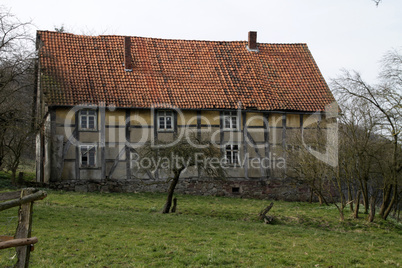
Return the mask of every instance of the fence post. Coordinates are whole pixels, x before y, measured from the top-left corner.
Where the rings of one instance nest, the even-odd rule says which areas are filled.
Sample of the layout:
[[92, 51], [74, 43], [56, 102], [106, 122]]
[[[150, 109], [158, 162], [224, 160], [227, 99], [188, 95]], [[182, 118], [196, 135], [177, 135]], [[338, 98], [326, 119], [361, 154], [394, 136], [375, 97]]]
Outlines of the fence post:
[[[16, 239], [23, 238], [27, 238], [31, 236], [32, 216], [33, 206], [33, 202], [20, 205], [19, 214], [18, 224], [15, 236]], [[15, 267], [20, 268], [24, 268], [29, 266], [29, 262], [31, 247], [31, 245], [16, 247], [16, 250], [18, 259], [17, 263]], [[34, 188], [26, 188], [21, 191], [21, 198], [30, 194], [34, 192]]]

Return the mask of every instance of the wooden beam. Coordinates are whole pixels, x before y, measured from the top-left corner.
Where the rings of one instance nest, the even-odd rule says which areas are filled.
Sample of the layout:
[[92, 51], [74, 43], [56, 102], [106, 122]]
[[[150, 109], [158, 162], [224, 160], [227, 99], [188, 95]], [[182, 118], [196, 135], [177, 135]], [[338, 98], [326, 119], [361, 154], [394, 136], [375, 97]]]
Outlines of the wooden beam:
[[[18, 224], [17, 229], [15, 235], [15, 239], [26, 239], [31, 237], [32, 220], [33, 206], [33, 200], [38, 200], [32, 197], [35, 189], [29, 188], [21, 190], [21, 199], [26, 199], [31, 196], [31, 202], [25, 203], [20, 206], [18, 217]], [[30, 245], [24, 245], [16, 247], [16, 251], [18, 260], [15, 267], [29, 267], [30, 252], [31, 250]], [[42, 192], [43, 195], [47, 193]], [[37, 193], [41, 194], [40, 192]]]
[[71, 135], [64, 144], [63, 147], [63, 153], [61, 163], [61, 165], [57, 179], [61, 179], [62, 174], [64, 167], [65, 158], [67, 154], [69, 149], [71, 146], [72, 145], [71, 140], [76, 137], [77, 128], [74, 127], [73, 133]]
[[201, 139], [201, 111], [199, 110], [198, 109], [196, 113], [197, 119], [197, 136], [200, 141]]
[[174, 110], [172, 111], [173, 117], [173, 123], [174, 135], [174, 139], [178, 138], [177, 137], [178, 131], [178, 113]]
[[[255, 152], [260, 160], [261, 162], [262, 156], [263, 155], [261, 155], [257, 146], [257, 144], [250, 133], [246, 130], [247, 135], [247, 139], [250, 141], [253, 146]], [[264, 176], [264, 170], [262, 166], [262, 164], [260, 164], [260, 170], [261, 176]], [[266, 173], [265, 176], [267, 176]]]
[[[159, 125], [158, 118], [158, 109], [154, 108], [152, 109], [151, 110], [151, 115], [153, 119], [153, 125], [154, 131], [153, 140], [153, 144], [157, 144], [158, 142], [158, 123]], [[155, 174], [155, 179], [158, 179], [159, 177], [159, 173], [157, 168], [154, 174]]]
[[[200, 142], [201, 142], [202, 137], [201, 134], [201, 110], [197, 110], [196, 114], [197, 118], [197, 137]], [[202, 172], [200, 165], [197, 165], [197, 176], [200, 180], [201, 176], [201, 172]]]
[[283, 147], [285, 151], [286, 149], [286, 129], [287, 127], [286, 114], [283, 114], [282, 117], [282, 147]]
[[[264, 117], [263, 123], [264, 125], [264, 148], [266, 161], [267, 159], [270, 161], [269, 166], [273, 165], [272, 164], [270, 156], [270, 147], [269, 140], [270, 132], [269, 134], [270, 129], [269, 124], [269, 115], [268, 113], [264, 113], [263, 117]], [[270, 177], [271, 173], [271, 169], [267, 167], [266, 172], [266, 176], [267, 178]]]
[[50, 128], [51, 126], [50, 133], [51, 137], [54, 137], [56, 134], [56, 110], [52, 108], [51, 108], [49, 112], [50, 114]]
[[116, 158], [115, 159], [113, 164], [110, 170], [108, 177], [110, 179], [114, 172], [119, 162], [119, 161], [126, 152], [126, 150], [127, 146], [124, 146], [120, 151]]
[[244, 174], [246, 179], [249, 179], [248, 172], [249, 159], [247, 159], [247, 155], [248, 149], [247, 147], [248, 145], [246, 141], [247, 140], [247, 136], [248, 130], [247, 132], [246, 116], [246, 112], [242, 111], [244, 112], [241, 112], [242, 126], [242, 134], [243, 154], [244, 159], [245, 157]]
[[220, 146], [222, 151], [224, 152], [224, 146], [223, 148], [224, 140], [224, 132], [223, 130], [224, 126], [224, 122], [223, 118], [224, 114], [221, 110], [219, 119], [220, 121]]
[[75, 128], [73, 133], [75, 133], [76, 144], [75, 145], [75, 179], [78, 180], [80, 179], [80, 159], [81, 157], [79, 147], [79, 111], [76, 111], [75, 114]]
[[154, 107], [152, 110], [151, 108], [151, 116], [153, 120], [153, 141], [156, 145], [158, 138], [158, 129], [157, 125], [158, 127], [157, 111]]
[[104, 105], [100, 105], [99, 109], [100, 119], [100, 128], [99, 126], [100, 134], [100, 143], [101, 163], [101, 178], [103, 181], [106, 177], [106, 163], [105, 148], [106, 132], [106, 114], [105, 107]]
[[40, 200], [44, 199], [47, 195], [47, 193], [43, 191], [38, 191], [38, 192], [27, 195], [24, 196], [18, 199], [4, 202], [2, 203], [0, 203], [0, 211], [2, 211], [9, 208], [28, 203], [38, 200]]
[[[46, 160], [45, 155], [46, 157], [45, 134], [45, 125], [44, 123], [41, 127], [40, 132], [40, 158], [39, 163], [38, 163], [40, 167], [39, 170], [39, 181], [42, 183], [46, 182], [45, 181], [45, 164]], [[45, 118], [44, 119], [45, 121]]]
[[[127, 109], [125, 115], [125, 140], [127, 144], [126, 147], [126, 179], [131, 179], [131, 168], [130, 149], [129, 147], [131, 143], [130, 137], [131, 125], [130, 117], [131, 113], [129, 109]], [[143, 132], [142, 130], [139, 131]]]
[[36, 237], [31, 237], [31, 238], [13, 239], [4, 242], [0, 242], [0, 249], [4, 249], [8, 248], [13, 247], [25, 246], [37, 243], [38, 242], [38, 238]]
[[304, 119], [303, 114], [298, 115], [300, 116], [300, 129], [304, 129], [303, 128]]

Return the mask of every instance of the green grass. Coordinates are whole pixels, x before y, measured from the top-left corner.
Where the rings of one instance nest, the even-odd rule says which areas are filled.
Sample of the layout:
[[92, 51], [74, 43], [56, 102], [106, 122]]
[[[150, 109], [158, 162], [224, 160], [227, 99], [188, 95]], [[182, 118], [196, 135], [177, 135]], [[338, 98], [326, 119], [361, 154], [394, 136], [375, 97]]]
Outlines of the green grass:
[[[402, 266], [402, 226], [393, 220], [383, 221], [377, 218], [374, 223], [368, 224], [364, 219], [356, 220], [348, 219], [341, 224], [338, 220], [338, 213], [334, 206], [326, 207], [316, 204], [276, 201], [270, 213], [276, 218], [274, 224], [266, 225], [257, 220], [258, 212], [270, 203], [269, 201], [233, 198], [178, 195], [178, 212], [174, 214], [159, 214], [166, 195], [143, 193], [131, 194], [79, 193], [48, 191], [48, 198], [35, 203], [32, 236], [37, 236], [39, 241], [31, 255], [31, 267], [212, 267], [387, 267]], [[0, 212], [0, 235], [15, 232], [17, 208]], [[0, 267], [12, 266], [16, 260], [12, 259], [15, 249], [0, 250]]]

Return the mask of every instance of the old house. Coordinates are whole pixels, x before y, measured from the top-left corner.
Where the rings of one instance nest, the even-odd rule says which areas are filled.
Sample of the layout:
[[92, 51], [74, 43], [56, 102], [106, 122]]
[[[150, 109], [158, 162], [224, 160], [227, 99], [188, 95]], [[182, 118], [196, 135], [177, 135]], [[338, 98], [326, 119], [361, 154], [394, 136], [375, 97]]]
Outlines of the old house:
[[290, 134], [307, 128], [306, 121], [325, 122], [325, 107], [334, 102], [334, 98], [320, 72], [306, 44], [275, 44], [257, 43], [257, 32], [249, 32], [247, 41], [198, 41], [119, 36], [87, 36], [38, 30], [37, 35], [38, 62], [37, 75], [37, 116], [44, 121], [37, 139], [37, 177], [39, 182], [48, 183], [57, 188], [87, 191], [163, 191], [167, 185], [146, 183], [151, 178], [139, 174], [136, 151], [147, 141], [173, 141], [187, 131], [206, 133], [221, 149], [229, 167], [229, 177], [224, 180], [213, 180], [204, 177], [196, 170], [188, 170], [183, 177], [177, 191], [188, 193], [217, 194], [228, 195], [232, 194], [291, 199], [297, 199], [302, 187], [293, 187], [286, 177], [283, 149], [293, 146], [286, 141]]

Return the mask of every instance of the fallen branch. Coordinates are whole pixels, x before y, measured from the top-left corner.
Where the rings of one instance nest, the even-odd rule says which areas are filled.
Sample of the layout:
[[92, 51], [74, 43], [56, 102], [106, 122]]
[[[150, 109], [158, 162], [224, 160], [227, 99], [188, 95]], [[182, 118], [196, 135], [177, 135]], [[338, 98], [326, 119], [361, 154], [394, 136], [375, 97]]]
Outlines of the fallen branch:
[[259, 213], [259, 219], [262, 220], [263, 220], [266, 215], [273, 206], [274, 204], [272, 201], [272, 203]]
[[272, 201], [272, 203], [259, 213], [259, 220], [263, 221], [267, 224], [271, 223], [274, 219], [272, 216], [268, 216], [266, 215], [270, 210], [273, 206], [274, 204]]
[[14, 239], [3, 242], [0, 242], [0, 249], [6, 249], [6, 248], [22, 246], [30, 245], [34, 244], [38, 242], [38, 238], [36, 237], [30, 237], [32, 238], [28, 238]]
[[265, 216], [264, 218], [264, 222], [265, 224], [269, 224], [273, 222], [274, 218], [273, 216]]

